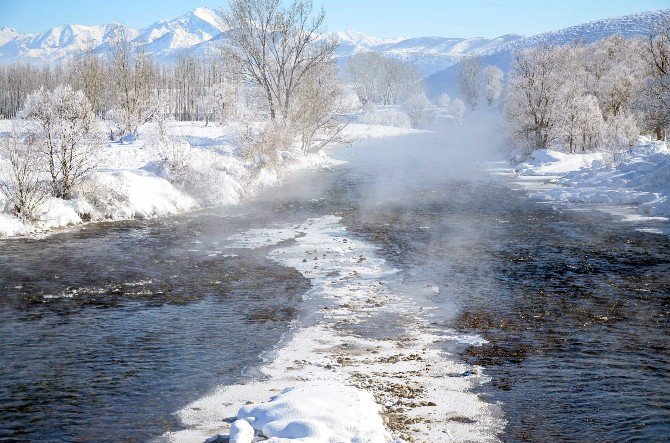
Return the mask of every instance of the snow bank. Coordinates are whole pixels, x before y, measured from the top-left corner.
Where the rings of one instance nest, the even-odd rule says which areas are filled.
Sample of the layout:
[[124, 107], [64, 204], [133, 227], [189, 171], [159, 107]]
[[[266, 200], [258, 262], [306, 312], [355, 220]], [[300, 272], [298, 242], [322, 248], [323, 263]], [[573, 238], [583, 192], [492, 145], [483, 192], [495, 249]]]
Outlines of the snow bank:
[[[239, 124], [205, 126], [200, 122], [171, 122], [169, 132], [179, 140], [182, 151], [177, 152], [179, 164], [175, 166], [166, 163], [155, 136], [156, 129], [150, 124], [143, 126], [140, 139], [125, 143], [110, 143], [100, 151], [98, 170], [83, 181], [76, 199], [68, 201], [51, 199], [43, 207], [36, 222], [25, 222], [10, 214], [5, 198], [0, 193], [0, 237], [28, 235], [92, 221], [161, 217], [202, 207], [235, 204], [246, 196], [254, 195], [261, 189], [281, 183], [283, 174], [302, 169], [330, 167], [340, 163], [327, 155], [323, 150], [303, 156], [287, 152], [283, 153], [284, 161], [281, 170], [266, 168], [255, 170], [245, 162], [239, 151], [243, 126]], [[417, 132], [411, 129], [359, 124], [347, 128], [347, 140], [352, 141], [376, 137], [403, 135]], [[10, 121], [0, 121], [0, 133], [10, 131]], [[0, 181], [2, 177], [4, 161], [0, 156]]]
[[[0, 213], [0, 237], [4, 236], [8, 237], [26, 235], [32, 232], [29, 226], [23, 223], [16, 217], [9, 214]], [[1, 201], [0, 202], [0, 206], [4, 206]]]
[[426, 132], [426, 131], [416, 129], [401, 127], [390, 126], [370, 124], [361, 124], [355, 123], [347, 126], [343, 132], [343, 137], [350, 141], [355, 141], [364, 140], [372, 138], [409, 135]]
[[231, 426], [229, 437], [229, 443], [251, 443], [253, 440], [255, 435], [254, 428], [250, 425], [248, 421], [244, 420], [236, 420]]
[[[601, 160], [591, 158], [590, 166], [571, 170], [556, 182], [559, 186], [531, 194], [532, 198], [541, 201], [599, 204], [610, 205], [635, 205], [641, 214], [670, 218], [670, 150], [663, 142], [647, 142], [634, 147], [623, 162], [616, 166], [608, 166]], [[544, 163], [536, 169], [541, 170], [558, 170], [564, 166], [555, 167], [550, 163]], [[564, 159], [560, 159], [555, 163], [562, 163]], [[571, 160], [572, 165], [577, 161]]]
[[194, 199], [177, 189], [168, 181], [142, 170], [120, 170], [122, 171], [102, 172], [94, 173], [85, 181], [83, 186], [86, 191], [85, 200], [90, 206], [90, 217], [94, 220], [115, 219], [143, 219], [170, 215], [196, 208], [198, 205]]
[[561, 175], [584, 168], [590, 167], [594, 161], [602, 161], [604, 156], [600, 153], [568, 154], [556, 151], [545, 149], [534, 151], [527, 161], [516, 166], [516, 170], [519, 175], [528, 176], [541, 176], [550, 175], [554, 176]]
[[306, 442], [354, 441], [367, 442], [386, 442], [386, 434], [380, 414], [380, 408], [375, 402], [371, 394], [336, 382], [314, 381], [288, 388], [269, 402], [244, 406], [238, 411], [237, 418], [249, 422], [254, 429], [272, 441], [279, 441], [274, 439], [291, 439]]

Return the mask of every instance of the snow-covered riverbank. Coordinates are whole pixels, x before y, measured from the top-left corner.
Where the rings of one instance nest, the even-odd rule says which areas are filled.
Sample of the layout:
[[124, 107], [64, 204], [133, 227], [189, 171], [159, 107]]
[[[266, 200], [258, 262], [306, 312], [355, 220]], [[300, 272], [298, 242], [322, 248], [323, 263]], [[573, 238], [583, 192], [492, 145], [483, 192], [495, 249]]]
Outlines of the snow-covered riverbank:
[[[350, 235], [337, 216], [326, 216], [293, 226], [254, 230], [229, 239], [229, 248], [269, 248], [268, 257], [298, 271], [312, 282], [312, 289], [304, 296], [315, 318], [300, 320], [287, 342], [281, 343], [271, 362], [261, 368], [264, 378], [248, 383], [222, 387], [212, 394], [194, 402], [178, 412], [186, 430], [165, 435], [165, 440], [181, 442], [200, 442], [210, 437], [224, 442], [229, 434], [237, 436], [230, 442], [250, 443], [254, 435], [276, 441], [328, 442], [449, 441], [492, 441], [504, 425], [498, 406], [484, 402], [470, 389], [486, 380], [480, 368], [469, 367], [437, 348], [436, 344], [446, 339], [444, 331], [431, 326], [429, 314], [409, 296], [398, 292], [398, 272], [377, 254], [375, 246]], [[368, 323], [383, 319], [391, 331], [362, 335], [354, 331]], [[414, 291], [436, 291], [434, 287], [427, 285]]]
[[530, 197], [538, 201], [568, 203], [577, 205], [584, 204], [633, 207], [640, 216], [670, 218], [670, 150], [665, 143], [646, 140], [630, 150], [621, 162], [615, 166], [607, 165], [601, 153], [569, 154], [546, 150], [535, 151], [529, 160], [516, 166], [516, 172], [522, 181], [531, 182], [549, 182], [553, 186], [544, 186], [540, 189], [531, 190]]
[[[109, 143], [98, 152], [98, 166], [95, 172], [85, 178], [74, 200], [48, 199], [39, 212], [37, 221], [27, 222], [11, 214], [4, 196], [0, 192], [0, 238], [40, 234], [60, 228], [92, 222], [161, 217], [208, 206], [234, 204], [261, 188], [278, 184], [284, 174], [301, 169], [327, 167], [337, 163], [322, 151], [305, 156], [286, 153], [281, 170], [267, 168], [254, 170], [243, 158], [241, 151], [242, 126], [236, 125], [219, 126], [213, 125], [205, 127], [202, 122], [171, 122], [170, 132], [178, 144], [184, 167], [179, 180], [174, 180], [162, 165], [163, 153], [152, 135], [152, 125], [145, 126], [138, 140], [127, 143]], [[352, 124], [345, 129], [344, 138], [349, 142], [368, 138], [403, 135], [418, 132], [411, 129], [387, 126]], [[11, 131], [10, 121], [0, 121], [0, 134]], [[7, 161], [0, 156], [0, 174], [7, 174]]]

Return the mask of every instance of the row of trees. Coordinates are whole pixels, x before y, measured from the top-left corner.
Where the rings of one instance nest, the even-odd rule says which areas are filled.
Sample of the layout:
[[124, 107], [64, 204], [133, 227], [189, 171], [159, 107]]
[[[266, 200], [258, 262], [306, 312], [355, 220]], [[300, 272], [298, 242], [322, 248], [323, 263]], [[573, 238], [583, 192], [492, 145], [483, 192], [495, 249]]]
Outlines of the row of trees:
[[[350, 58], [345, 69], [346, 80], [352, 85], [361, 103], [366, 105], [367, 109], [375, 109], [379, 106], [394, 107], [401, 108], [394, 111], [386, 110], [385, 114], [395, 123], [403, 117], [398, 113], [404, 113], [410, 124], [417, 125], [431, 120], [433, 115], [433, 106], [426, 96], [424, 80], [418, 68], [410, 63], [374, 52], [370, 51], [357, 53]], [[384, 121], [372, 121], [369, 123], [387, 123]]]
[[518, 53], [508, 82], [504, 106], [504, 113], [509, 134], [513, 140], [524, 148], [526, 154], [537, 148], [553, 148], [572, 153], [590, 150], [609, 150], [613, 155], [634, 144], [642, 132], [655, 134], [659, 139], [665, 137], [670, 126], [670, 26], [648, 39], [629, 39], [619, 36], [613, 36], [592, 44], [575, 43], [564, 46], [540, 46]]
[[484, 97], [489, 107], [497, 103], [502, 94], [504, 83], [504, 74], [502, 70], [496, 66], [490, 64], [483, 69], [480, 57], [468, 57], [460, 63], [456, 78], [456, 84], [459, 95], [471, 110], [475, 109]]
[[[226, 51], [206, 59], [184, 56], [171, 65], [161, 65], [154, 62], [152, 58], [119, 39], [112, 47], [109, 54], [101, 55], [91, 54], [51, 66], [38, 66], [22, 63], [0, 65], [0, 115], [6, 118], [14, 118], [23, 106], [28, 95], [41, 87], [53, 90], [58, 86], [66, 84], [83, 91], [97, 116], [103, 119], [108, 111], [118, 108], [120, 101], [130, 99], [130, 94], [135, 94], [138, 98], [144, 95], [159, 95], [169, 114], [177, 120], [204, 120], [206, 111], [198, 104], [199, 98], [207, 94], [211, 87], [228, 79], [234, 71]], [[119, 88], [123, 89], [123, 96]]]

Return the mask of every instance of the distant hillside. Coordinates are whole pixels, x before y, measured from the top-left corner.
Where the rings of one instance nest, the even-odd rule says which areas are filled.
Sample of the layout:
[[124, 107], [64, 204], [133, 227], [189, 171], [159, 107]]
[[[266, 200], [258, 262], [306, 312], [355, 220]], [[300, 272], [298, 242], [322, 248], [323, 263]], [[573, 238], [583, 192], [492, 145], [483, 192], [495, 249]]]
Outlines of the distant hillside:
[[[628, 37], [644, 36], [649, 34], [655, 25], [670, 16], [670, 9], [666, 9], [595, 21], [559, 30], [513, 40], [490, 51], [482, 56], [483, 65], [495, 65], [508, 72], [512, 62], [513, 54], [517, 51], [546, 43], [561, 45], [577, 40], [588, 42], [594, 42], [616, 34]], [[426, 81], [429, 96], [435, 97], [445, 91], [453, 95], [455, 91], [455, 79], [459, 64], [454, 64], [441, 71], [429, 76]]]
[[417, 65], [426, 77], [458, 62], [465, 56], [485, 54], [522, 37], [511, 34], [492, 39], [478, 38], [470, 39], [439, 37], [400, 38], [384, 40], [358, 33], [354, 31], [348, 31], [344, 33], [335, 33], [340, 41], [340, 47], [338, 51], [339, 57], [343, 60], [356, 53], [364, 51], [372, 51], [382, 53], [391, 57], [411, 62]]

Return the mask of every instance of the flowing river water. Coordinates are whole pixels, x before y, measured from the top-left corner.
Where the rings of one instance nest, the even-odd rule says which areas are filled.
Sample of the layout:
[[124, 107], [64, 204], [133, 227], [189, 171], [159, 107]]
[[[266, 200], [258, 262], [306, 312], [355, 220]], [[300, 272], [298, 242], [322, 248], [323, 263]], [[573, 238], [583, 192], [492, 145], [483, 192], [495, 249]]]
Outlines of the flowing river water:
[[532, 202], [508, 177], [489, 174], [483, 161], [495, 159], [492, 139], [470, 137], [454, 127], [447, 132], [374, 140], [338, 149], [332, 154], [348, 162], [327, 171], [308, 171], [287, 179], [285, 184], [239, 206], [205, 210], [166, 219], [94, 225], [38, 239], [2, 240], [0, 253], [0, 440], [83, 441], [144, 441], [181, 428], [174, 412], [219, 386], [257, 377], [255, 370], [306, 309], [302, 296], [311, 285], [300, 273], [268, 259], [264, 249], [229, 250], [226, 239], [251, 229], [298, 223], [310, 217], [340, 216], [349, 233], [380, 247], [379, 254], [395, 267], [406, 284], [430, 282], [439, 290], [430, 298], [435, 326], [485, 337], [485, 345], [448, 342], [443, 347], [468, 363], [481, 366], [492, 381], [477, 388], [486, 401], [501, 403], [507, 425], [499, 438], [505, 441], [663, 441], [670, 433], [670, 243], [667, 236], [638, 231], [602, 212], [569, 210]]

